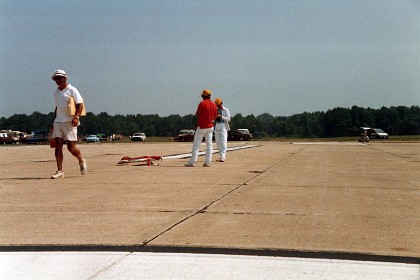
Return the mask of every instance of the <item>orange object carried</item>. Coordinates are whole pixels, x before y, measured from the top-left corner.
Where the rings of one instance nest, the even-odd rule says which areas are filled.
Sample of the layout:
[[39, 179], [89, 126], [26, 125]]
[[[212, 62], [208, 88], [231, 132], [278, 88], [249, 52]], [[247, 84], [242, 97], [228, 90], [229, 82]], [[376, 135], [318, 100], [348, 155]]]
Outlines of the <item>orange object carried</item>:
[[[68, 102], [68, 107], [69, 113], [71, 116], [75, 116], [76, 112], [76, 104], [73, 97], [69, 97]], [[86, 112], [85, 103], [81, 103], [83, 104], [83, 107], [82, 112], [80, 116], [86, 116]]]
[[56, 144], [55, 146], [56, 142], [55, 144], [55, 138], [50, 138], [49, 140], [49, 144], [51, 148], [55, 148]]
[[55, 138], [52, 137], [52, 131], [54, 129], [51, 129], [51, 130], [48, 134], [48, 138], [49, 144], [51, 148], [55, 148], [56, 144], [55, 142]]

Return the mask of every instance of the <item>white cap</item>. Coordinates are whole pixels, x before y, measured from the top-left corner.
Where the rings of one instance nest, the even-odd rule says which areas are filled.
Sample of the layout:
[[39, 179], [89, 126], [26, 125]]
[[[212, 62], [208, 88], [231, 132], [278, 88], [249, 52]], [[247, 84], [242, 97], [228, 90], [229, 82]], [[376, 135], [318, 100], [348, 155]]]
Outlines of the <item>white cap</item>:
[[54, 71], [54, 73], [51, 78], [54, 79], [54, 77], [58, 77], [59, 76], [68, 78], [67, 77], [67, 76], [64, 70], [62, 70], [58, 69]]

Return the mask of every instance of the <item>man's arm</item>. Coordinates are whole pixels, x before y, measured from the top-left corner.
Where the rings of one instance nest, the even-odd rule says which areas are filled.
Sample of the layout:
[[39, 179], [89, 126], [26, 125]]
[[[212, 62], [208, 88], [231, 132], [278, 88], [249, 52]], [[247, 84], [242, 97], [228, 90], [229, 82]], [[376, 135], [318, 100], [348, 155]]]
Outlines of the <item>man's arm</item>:
[[230, 114], [229, 110], [225, 108], [224, 110], [225, 114], [225, 116], [222, 116], [222, 119], [226, 122], [230, 122]]
[[56, 120], [57, 111], [57, 107], [55, 107], [53, 120], [51, 126], [50, 127], [50, 131], [53, 131], [54, 124], [55, 118]]
[[79, 118], [82, 112], [84, 104], [82, 103], [78, 103], [80, 104], [75, 104], [76, 108], [75, 113], [75, 115], [72, 121], [72, 125], [75, 126], [77, 126], [79, 123]]
[[80, 116], [82, 113], [84, 104], [82, 103], [78, 103], [80, 104], [75, 104], [76, 108], [75, 112], [75, 116], [80, 117]]

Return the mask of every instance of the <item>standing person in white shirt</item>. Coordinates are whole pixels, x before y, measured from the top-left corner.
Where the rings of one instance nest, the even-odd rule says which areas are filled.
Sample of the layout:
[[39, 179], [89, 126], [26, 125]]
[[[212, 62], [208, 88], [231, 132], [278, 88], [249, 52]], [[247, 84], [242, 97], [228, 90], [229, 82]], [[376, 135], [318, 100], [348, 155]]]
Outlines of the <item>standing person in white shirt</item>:
[[[64, 178], [63, 166], [63, 146], [66, 140], [67, 148], [72, 155], [78, 159], [81, 174], [84, 175], [87, 171], [87, 167], [86, 160], [82, 158], [81, 152], [76, 146], [78, 138], [77, 135], [77, 128], [80, 124], [79, 119], [83, 109], [83, 99], [78, 90], [67, 82], [67, 76], [64, 70], [55, 70], [53, 76], [51, 77], [56, 83], [58, 87], [54, 94], [56, 108], [55, 109], [55, 118], [54, 120], [52, 137], [55, 142], [55, 154], [57, 166], [57, 170], [55, 174], [50, 177], [53, 179]], [[70, 97], [73, 97], [76, 104], [76, 111], [74, 116], [70, 115], [68, 107]]]
[[227, 142], [228, 130], [230, 130], [229, 124], [230, 118], [230, 113], [228, 108], [224, 107], [223, 104], [222, 99], [216, 98], [214, 102], [218, 109], [218, 113], [215, 122], [215, 139], [218, 150], [219, 156], [218, 162], [224, 162], [226, 157], [227, 146]]

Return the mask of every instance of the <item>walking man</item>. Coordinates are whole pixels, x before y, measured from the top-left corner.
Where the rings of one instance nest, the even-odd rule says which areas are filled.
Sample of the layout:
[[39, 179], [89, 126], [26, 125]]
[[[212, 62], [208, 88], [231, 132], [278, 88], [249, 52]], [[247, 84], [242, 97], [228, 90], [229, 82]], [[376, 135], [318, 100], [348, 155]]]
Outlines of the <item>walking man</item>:
[[229, 124], [230, 118], [230, 113], [228, 108], [224, 107], [223, 104], [222, 99], [216, 98], [214, 101], [218, 109], [218, 113], [215, 122], [215, 139], [218, 150], [219, 155], [219, 159], [215, 161], [224, 162], [225, 160], [227, 148], [227, 144], [228, 130], [230, 130]]
[[[66, 142], [67, 148], [72, 155], [78, 159], [81, 174], [84, 175], [87, 171], [87, 167], [86, 160], [82, 158], [81, 152], [76, 145], [78, 139], [77, 134], [77, 126], [80, 125], [79, 118], [82, 112], [84, 104], [83, 103], [83, 99], [78, 90], [67, 82], [67, 76], [64, 70], [55, 70], [52, 78], [56, 83], [58, 87], [54, 93], [55, 105], [55, 118], [54, 120], [52, 137], [55, 142], [55, 155], [57, 167], [57, 170], [55, 174], [50, 177], [53, 179], [64, 178], [63, 166], [63, 148], [64, 142]], [[70, 115], [69, 108], [68, 106], [70, 97], [73, 97], [76, 104], [76, 111], [74, 116]]]
[[198, 121], [196, 131], [194, 137], [192, 151], [192, 156], [189, 162], [184, 165], [187, 167], [194, 167], [197, 161], [198, 157], [199, 150], [203, 137], [205, 138], [206, 146], [206, 151], [205, 160], [203, 166], [208, 167], [210, 166], [212, 158], [212, 151], [213, 153], [212, 145], [213, 123], [216, 118], [217, 112], [217, 108], [215, 104], [211, 101], [211, 96], [212, 92], [206, 89], [202, 92], [201, 96], [203, 100], [199, 104], [196, 113], [198, 117]]

